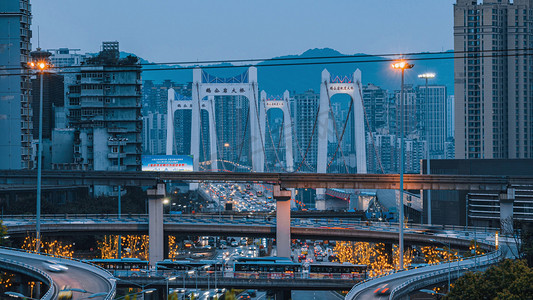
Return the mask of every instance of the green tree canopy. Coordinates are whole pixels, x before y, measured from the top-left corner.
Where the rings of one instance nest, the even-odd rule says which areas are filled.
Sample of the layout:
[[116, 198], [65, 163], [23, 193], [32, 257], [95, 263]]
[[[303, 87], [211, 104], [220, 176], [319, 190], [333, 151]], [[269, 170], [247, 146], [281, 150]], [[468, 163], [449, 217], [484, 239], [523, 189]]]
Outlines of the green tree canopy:
[[3, 221], [1, 219], [0, 222], [0, 246], [5, 246], [6, 244], [7, 231], [7, 227], [3, 225]]
[[533, 299], [533, 269], [528, 267], [524, 260], [512, 260], [506, 259], [499, 264], [488, 269], [487, 271], [475, 273], [470, 272], [459, 278], [455, 283], [452, 289], [445, 299], [453, 300], [457, 299], [468, 300], [487, 299], [504, 300]]

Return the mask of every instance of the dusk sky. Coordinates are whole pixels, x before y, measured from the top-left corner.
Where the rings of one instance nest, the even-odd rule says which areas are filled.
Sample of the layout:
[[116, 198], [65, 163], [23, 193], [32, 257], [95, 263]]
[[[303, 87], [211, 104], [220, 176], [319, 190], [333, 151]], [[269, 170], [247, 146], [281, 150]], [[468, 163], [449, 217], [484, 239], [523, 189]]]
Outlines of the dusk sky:
[[40, 26], [41, 48], [46, 49], [64, 47], [80, 49], [84, 52], [98, 52], [102, 41], [119, 41], [121, 50], [134, 53], [152, 62], [168, 62], [198, 60], [216, 60], [250, 58], [267, 58], [290, 54], [299, 54], [310, 48], [332, 48], [345, 54], [362, 53], [374, 54], [448, 50], [453, 48], [453, 0], [349, 0], [327, 1], [303, 0], [205, 0], [185, 1], [163, 0], [32, 0], [33, 24], [33, 48], [37, 47], [37, 26]]

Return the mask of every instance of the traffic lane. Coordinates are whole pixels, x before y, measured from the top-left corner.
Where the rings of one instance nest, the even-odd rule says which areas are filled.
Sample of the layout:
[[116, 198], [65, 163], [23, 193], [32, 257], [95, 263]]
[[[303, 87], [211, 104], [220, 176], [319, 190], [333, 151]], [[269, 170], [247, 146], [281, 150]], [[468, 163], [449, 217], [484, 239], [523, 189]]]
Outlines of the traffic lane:
[[383, 288], [384, 284], [387, 284], [386, 288], [389, 288], [389, 292], [409, 279], [422, 275], [433, 272], [435, 271], [427, 271], [429, 272], [417, 273], [411, 276], [397, 278], [386, 282], [382, 282], [368, 286], [367, 288], [355, 296], [353, 299], [370, 299], [374, 298], [378, 299], [383, 298], [387, 298], [388, 300], [388, 295], [376, 295], [375, 292], [378, 288]]
[[331, 291], [292, 291], [291, 296], [293, 300], [341, 300], [343, 299], [343, 297], [336, 293]]
[[[52, 279], [58, 291], [62, 289], [65, 285], [71, 288], [83, 289], [91, 293], [109, 292], [110, 287], [106, 280], [98, 275], [94, 274], [76, 266], [65, 265], [69, 269], [61, 272], [52, 272], [47, 269], [48, 262], [46, 261], [52, 259], [49, 257], [43, 257], [43, 259], [27, 258], [22, 256], [5, 254], [1, 254], [3, 258], [7, 258], [13, 260], [30, 265], [47, 273]], [[85, 298], [90, 295], [77, 292], [73, 292], [73, 299], [78, 299]], [[61, 260], [54, 260], [60, 264], [61, 264]]]

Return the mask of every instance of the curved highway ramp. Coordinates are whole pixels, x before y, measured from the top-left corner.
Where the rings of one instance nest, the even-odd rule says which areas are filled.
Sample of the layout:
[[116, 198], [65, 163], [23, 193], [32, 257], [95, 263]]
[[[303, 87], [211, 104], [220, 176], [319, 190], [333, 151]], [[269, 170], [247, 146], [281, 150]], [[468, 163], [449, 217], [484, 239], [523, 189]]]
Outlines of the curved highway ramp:
[[[41, 299], [45, 300], [57, 298], [57, 293], [66, 286], [72, 289], [87, 291], [87, 293], [76, 291], [73, 294], [73, 299], [77, 299], [86, 298], [92, 294], [100, 293], [106, 295], [96, 299], [113, 299], [116, 289], [116, 283], [111, 274], [102, 268], [76, 260], [55, 257], [44, 254], [31, 253], [14, 249], [0, 248], [0, 269], [4, 269], [28, 275], [40, 280], [46, 283], [50, 283], [50, 288], [46, 294]], [[59, 265], [67, 267], [62, 270], [56, 271], [52, 271], [51, 265]]]

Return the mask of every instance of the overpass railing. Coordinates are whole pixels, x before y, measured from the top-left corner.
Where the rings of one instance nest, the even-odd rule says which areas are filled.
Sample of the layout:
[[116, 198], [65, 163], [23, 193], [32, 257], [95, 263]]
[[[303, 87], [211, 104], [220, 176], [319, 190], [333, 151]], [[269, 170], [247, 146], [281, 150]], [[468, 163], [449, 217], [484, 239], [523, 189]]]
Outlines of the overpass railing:
[[[384, 227], [393, 229], [397, 229], [399, 225], [397, 222], [379, 222], [367, 221], [329, 217], [316, 218], [298, 217], [291, 217], [295, 226], [302, 226], [316, 224], [324, 224], [349, 226], [378, 227]], [[200, 219], [205, 220], [206, 218], [213, 219], [221, 219], [238, 221], [243, 219], [254, 220], [266, 220], [275, 221], [275, 215], [255, 214], [250, 214], [246, 215], [240, 214], [176, 214], [164, 214], [166, 220]], [[115, 214], [64, 214], [45, 214], [41, 215], [41, 219], [93, 219], [97, 220], [104, 219], [118, 219], [122, 220], [133, 219], [144, 219], [148, 220], [148, 214], [122, 214], [120, 218]], [[406, 223], [407, 229], [418, 230], [445, 230], [460, 232], [476, 232], [493, 233], [499, 230], [498, 228], [477, 227], [471, 226], [447, 225], [430, 225], [411, 223]], [[0, 220], [35, 220], [35, 215], [1, 215]]]
[[45, 272], [41, 270], [30, 265], [13, 260], [5, 258], [0, 257], [0, 261], [2, 264], [2, 269], [6, 269], [15, 272], [19, 272], [23, 271], [25, 274], [40, 280], [44, 283], [49, 286], [48, 291], [39, 299], [44, 300], [49, 300], [54, 299], [56, 292], [54, 283], [51, 277]]
[[[502, 258], [503, 254], [501, 250], [497, 250], [483, 256], [479, 257], [477, 262], [473, 259], [469, 259], [467, 263], [459, 264], [455, 266], [448, 265], [448, 268], [441, 269], [434, 272], [424, 274], [413, 278], [406, 281], [392, 290], [389, 296], [389, 300], [397, 298], [416, 290], [448, 280], [448, 278], [453, 279], [457, 279], [470, 269], [473, 265], [478, 270], [483, 270], [494, 264], [499, 262]], [[445, 264], [449, 264], [452, 262]], [[444, 263], [440, 264], [444, 265]]]
[[[496, 251], [466, 259], [457, 259], [444, 262], [441, 262], [418, 268], [403, 270], [396, 270], [376, 276], [360, 282], [353, 286], [346, 296], [345, 299], [349, 300], [356, 299], [357, 295], [365, 288], [370, 286], [388, 282], [391, 280], [403, 277], [415, 276], [418, 273], [425, 273], [430, 272], [436, 276], [440, 275], [442, 272], [448, 274], [448, 270], [455, 270], [455, 274], [457, 277], [457, 272], [464, 272], [465, 268], [468, 270], [472, 267], [478, 268], [482, 268], [488, 264], [482, 262], [489, 260], [493, 265], [494, 259], [501, 260], [502, 254], [502, 250], [496, 250]], [[424, 274], [409, 280], [403, 283], [402, 286], [408, 286], [407, 282], [412, 283], [417, 281], [417, 278], [421, 279], [426, 278], [432, 278], [431, 275]], [[423, 287], [429, 285], [429, 284], [421, 286]]]
[[[102, 299], [109, 300], [113, 299], [116, 293], [116, 282], [113, 278], [113, 276], [110, 272], [103, 268], [97, 265], [90, 263], [84, 261], [79, 259], [45, 253], [37, 253], [33, 251], [25, 250], [24, 249], [12, 248], [0, 246], [0, 250], [6, 250], [15, 252], [20, 253], [24, 253], [32, 255], [44, 256], [61, 259], [61, 264], [69, 265], [78, 267], [86, 270], [103, 278], [110, 285], [110, 289], [107, 295]], [[43, 273], [51, 279], [46, 273], [38, 269], [36, 269]], [[92, 268], [88, 268], [89, 265]]]

